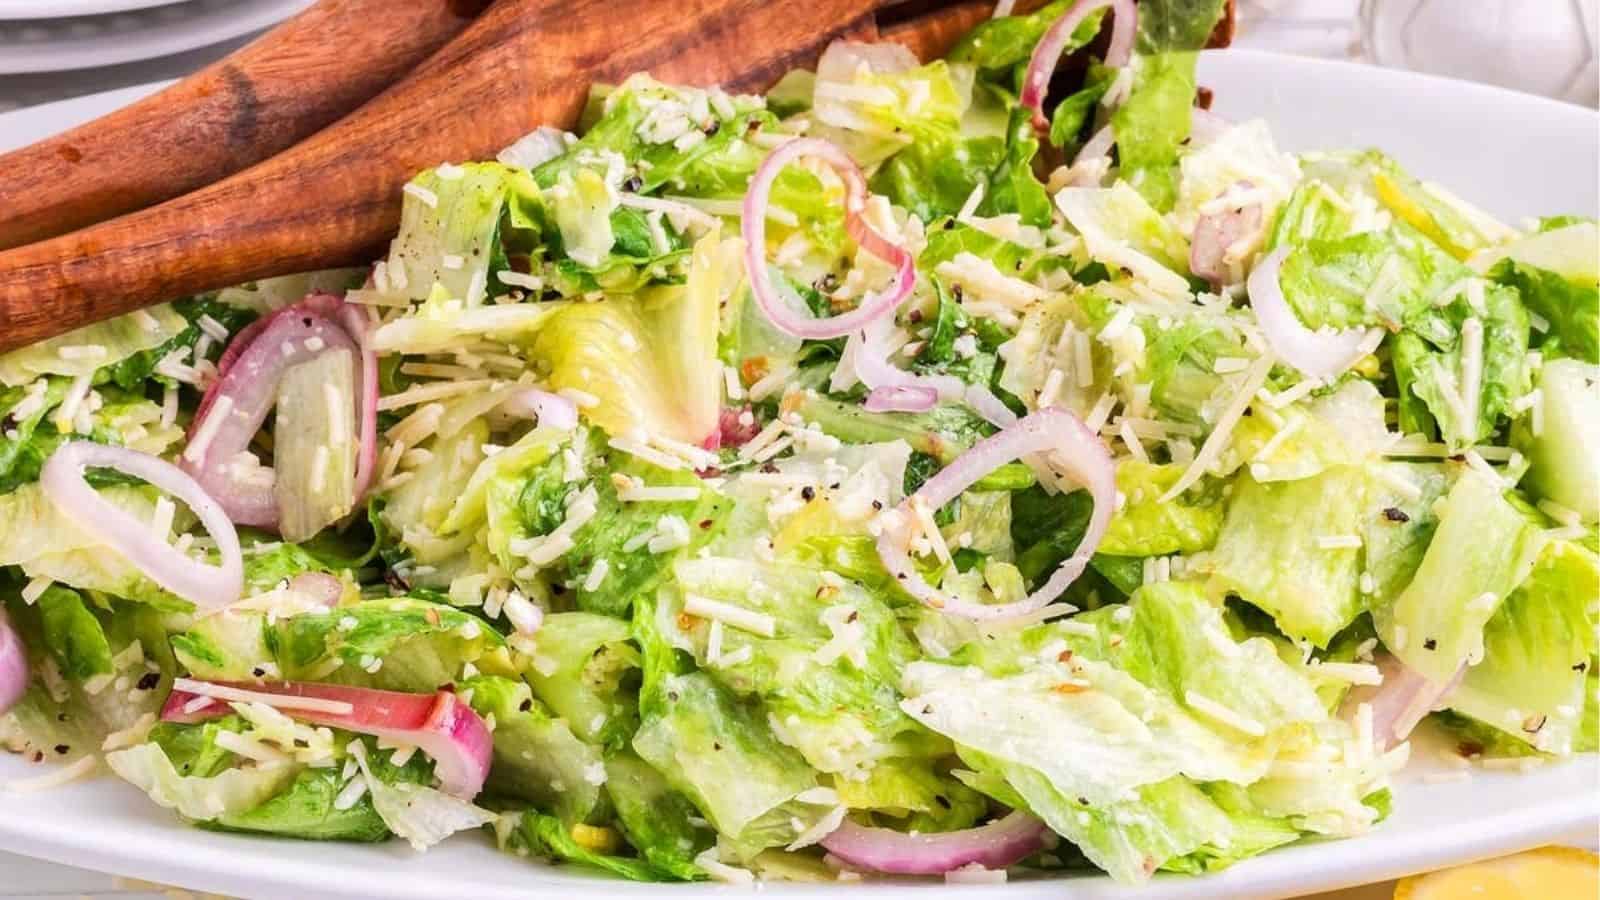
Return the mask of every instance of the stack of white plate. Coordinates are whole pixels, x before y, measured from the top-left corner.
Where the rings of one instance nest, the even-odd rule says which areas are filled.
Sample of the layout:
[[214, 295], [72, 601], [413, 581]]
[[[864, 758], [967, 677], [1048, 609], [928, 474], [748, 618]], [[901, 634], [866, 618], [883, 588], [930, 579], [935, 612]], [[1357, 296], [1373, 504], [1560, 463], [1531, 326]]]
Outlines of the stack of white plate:
[[0, 76], [34, 73], [56, 73], [159, 58], [217, 44], [267, 28], [310, 5], [313, 0], [0, 0]]

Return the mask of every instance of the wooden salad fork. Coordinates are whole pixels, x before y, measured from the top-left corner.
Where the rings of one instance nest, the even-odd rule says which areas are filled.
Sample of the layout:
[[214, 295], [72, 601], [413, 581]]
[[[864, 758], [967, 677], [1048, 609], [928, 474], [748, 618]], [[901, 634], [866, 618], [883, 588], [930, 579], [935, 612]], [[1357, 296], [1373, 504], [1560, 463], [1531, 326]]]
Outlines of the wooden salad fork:
[[481, 11], [487, 0], [321, 0], [252, 43], [174, 85], [101, 118], [0, 157], [0, 250], [44, 239], [178, 196], [248, 167], [323, 128], [382, 91], [459, 32]]
[[500, 0], [408, 77], [343, 119], [289, 149], [231, 177], [172, 200], [72, 233], [0, 253], [0, 352], [169, 299], [271, 275], [336, 266], [373, 258], [398, 227], [401, 188], [417, 171], [446, 162], [488, 158], [540, 124], [573, 127], [593, 82], [618, 82], [634, 72], [649, 72], [666, 81], [723, 85], [735, 91], [764, 89], [791, 68], [810, 64], [836, 38], [876, 39], [880, 0], [805, 0], [795, 3], [742, 0]]

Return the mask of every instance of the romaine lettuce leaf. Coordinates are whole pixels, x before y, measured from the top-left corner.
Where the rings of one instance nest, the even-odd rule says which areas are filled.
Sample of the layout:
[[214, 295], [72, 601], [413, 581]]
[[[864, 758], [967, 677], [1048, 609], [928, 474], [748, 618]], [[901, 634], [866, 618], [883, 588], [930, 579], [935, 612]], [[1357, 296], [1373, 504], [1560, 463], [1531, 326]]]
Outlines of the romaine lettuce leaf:
[[1360, 534], [1368, 512], [1369, 475], [1360, 467], [1338, 466], [1307, 478], [1292, 481], [1261, 483], [1246, 474], [1235, 479], [1228, 512], [1214, 551], [1195, 564], [1210, 575], [1212, 590], [1233, 593], [1271, 615], [1284, 634], [1323, 647], [1364, 609], [1359, 587], [1361, 548], [1327, 548], [1319, 542], [1324, 538]]
[[1544, 751], [1563, 755], [1573, 751], [1586, 702], [1586, 664], [1595, 652], [1595, 633], [1586, 608], [1600, 592], [1600, 559], [1591, 551], [1569, 541], [1554, 541], [1545, 548], [1526, 581], [1509, 596], [1484, 627], [1482, 661], [1469, 668], [1461, 684], [1447, 697], [1450, 708]]
[[[10, 387], [21, 386], [43, 375], [82, 377], [93, 376], [101, 367], [113, 365], [137, 353], [161, 346], [188, 328], [189, 322], [169, 305], [160, 305], [146, 310], [97, 323], [0, 355], [0, 383]], [[62, 348], [75, 348], [83, 352], [63, 354]]]
[[1532, 568], [1546, 541], [1540, 528], [1502, 496], [1505, 487], [1470, 469], [1457, 478], [1439, 509], [1439, 525], [1410, 585], [1391, 603], [1374, 607], [1374, 622], [1385, 646], [1410, 668], [1437, 684], [1447, 684], [1461, 666], [1484, 658], [1484, 626]]
[[[890, 608], [859, 586], [811, 568], [714, 558], [681, 560], [673, 570], [681, 593], [664, 599], [660, 614], [664, 631], [675, 644], [691, 650], [698, 664], [737, 694], [760, 697], [779, 740], [798, 749], [810, 766], [830, 774], [868, 769], [877, 759], [918, 753], [926, 744], [926, 735], [895, 706], [897, 673], [917, 655]], [[692, 598], [705, 598], [770, 618], [775, 628], [771, 637], [696, 616], [684, 609]]]
[[1600, 363], [1600, 291], [1593, 282], [1586, 285], [1577, 283], [1548, 270], [1506, 258], [1487, 273], [1496, 283], [1515, 288], [1529, 312], [1542, 318], [1548, 327], [1533, 329], [1539, 336], [1537, 345], [1547, 358], [1569, 356], [1592, 364]]
[[549, 383], [554, 389], [569, 388], [593, 395], [599, 403], [582, 411], [586, 417], [614, 436], [640, 431], [698, 445], [716, 430], [723, 378], [717, 352], [719, 299], [727, 273], [717, 259], [717, 242], [713, 234], [697, 243], [687, 285], [651, 287], [633, 297], [611, 297], [598, 302], [568, 305], [552, 315], [536, 335], [530, 349], [534, 359], [550, 370]]
[[495, 676], [477, 676], [458, 683], [457, 690], [480, 716], [495, 723], [493, 734], [494, 754], [485, 790], [493, 794], [525, 800], [553, 813], [569, 826], [590, 820], [601, 802], [605, 769], [599, 748], [577, 739], [567, 721], [553, 716], [533, 695], [528, 685], [517, 679]]
[[1512, 432], [1513, 443], [1526, 453], [1530, 464], [1524, 484], [1535, 495], [1576, 511], [1583, 522], [1593, 523], [1600, 518], [1600, 400], [1594, 388], [1600, 380], [1600, 366], [1560, 359], [1547, 362], [1539, 372], [1539, 395], [1529, 417]]

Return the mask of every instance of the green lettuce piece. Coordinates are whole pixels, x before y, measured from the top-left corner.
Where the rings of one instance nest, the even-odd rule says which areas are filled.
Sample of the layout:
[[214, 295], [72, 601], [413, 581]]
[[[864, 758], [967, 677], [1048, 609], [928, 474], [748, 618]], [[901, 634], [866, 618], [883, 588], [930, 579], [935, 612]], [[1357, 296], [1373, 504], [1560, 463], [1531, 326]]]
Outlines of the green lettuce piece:
[[562, 174], [548, 192], [552, 213], [560, 233], [564, 253], [580, 265], [591, 268], [599, 267], [617, 242], [612, 226], [612, 216], [620, 202], [617, 189], [600, 173], [588, 168], [576, 168]]
[[[174, 301], [170, 307], [188, 323], [181, 331], [157, 346], [134, 353], [115, 363], [104, 366], [102, 373], [114, 384], [126, 390], [142, 393], [148, 380], [153, 379], [163, 384], [177, 385], [175, 381], [154, 371], [161, 360], [179, 350], [190, 351], [185, 362], [196, 362], [202, 358], [216, 362], [226, 348], [224, 343], [209, 341], [210, 347], [204, 354], [196, 354], [197, 345], [205, 332], [198, 324], [202, 316], [208, 317], [232, 334], [236, 334], [257, 318], [257, 310], [230, 302], [225, 297], [239, 291], [230, 289], [215, 295], [203, 295]], [[361, 274], [352, 284], [348, 270], [341, 270], [344, 274], [337, 284], [328, 285], [321, 279], [303, 279], [304, 286], [287, 302], [296, 302], [316, 288], [327, 288], [337, 293], [360, 284]]]
[[1381, 324], [1392, 329], [1404, 325], [1417, 329], [1432, 342], [1449, 347], [1452, 334], [1432, 300], [1472, 273], [1413, 229], [1400, 225], [1383, 231], [1366, 231], [1324, 239], [1290, 240], [1293, 248], [1283, 262], [1278, 284], [1299, 319], [1311, 328]]
[[842, 804], [853, 810], [869, 811], [897, 828], [908, 831], [937, 832], [957, 830], [975, 825], [987, 812], [987, 805], [978, 793], [952, 776], [940, 774], [930, 760], [901, 757], [881, 760], [859, 778], [835, 779], [835, 789]]
[[[1344, 730], [1330, 716], [1305, 668], [1284, 660], [1270, 639], [1234, 640], [1221, 612], [1195, 583], [1169, 582], [1143, 587], [1128, 604], [1078, 616], [1073, 624], [1040, 625], [1012, 637], [974, 643], [954, 659], [978, 668], [916, 663], [907, 670], [905, 709], [955, 740], [963, 762], [977, 773], [962, 780], [1002, 802], [1031, 809], [1119, 881], [1139, 881], [1158, 869], [1192, 872], [1211, 870], [1297, 838], [1304, 831], [1349, 834], [1365, 829], [1380, 813], [1362, 802], [1382, 780], [1383, 768], [1353, 763], [1329, 764], [1322, 776], [1297, 783], [1267, 775], [1266, 758], [1278, 752], [1309, 753]], [[1229, 709], [1228, 722], [1219, 721], [1208, 700]]]
[[[1247, 465], [1253, 478], [1261, 482], [1293, 480], [1310, 477], [1336, 465], [1363, 465], [1372, 461], [1393, 441], [1385, 419], [1385, 397], [1368, 381], [1347, 378], [1336, 390], [1283, 409], [1283, 429], [1279, 429], [1257, 415], [1243, 418], [1235, 429], [1231, 444], [1222, 456], [1216, 471], [1220, 474]], [[1280, 439], [1279, 430], [1291, 431]]]
[[[59, 419], [60, 406], [72, 382], [53, 375], [16, 388], [0, 388], [0, 493], [7, 493], [23, 485], [37, 481], [45, 463], [64, 441], [85, 439], [99, 443], [124, 446], [153, 455], [165, 454], [184, 434], [176, 424], [162, 425], [160, 407], [145, 398], [142, 391], [130, 392], [105, 382], [95, 389], [101, 405], [90, 413], [82, 405], [74, 418], [87, 419], [88, 431], [79, 434], [74, 425]], [[89, 470], [85, 479], [95, 487], [140, 482], [113, 470]]]
[[321, 681], [403, 691], [431, 691], [458, 680], [467, 662], [494, 674], [509, 674], [511, 666], [499, 634], [471, 613], [418, 598], [371, 599], [323, 613], [301, 614], [269, 621], [265, 613], [229, 611], [197, 620], [189, 630], [172, 637], [172, 646], [180, 661], [195, 677], [213, 680], [242, 680], [261, 676], [257, 671], [270, 663], [283, 679]]
[[189, 820], [204, 821], [244, 813], [267, 801], [293, 781], [296, 771], [294, 766], [230, 768], [211, 776], [181, 775], [161, 747], [153, 742], [106, 754], [105, 761], [115, 773], [147, 794], [158, 805], [171, 809]]
[[1573, 751], [1586, 703], [1586, 663], [1595, 653], [1595, 633], [1585, 607], [1600, 595], [1600, 559], [1593, 552], [1569, 541], [1554, 541], [1545, 548], [1527, 579], [1509, 596], [1484, 627], [1482, 661], [1469, 668], [1462, 683], [1449, 695], [1450, 708], [1544, 751], [1563, 755]]
[[524, 341], [564, 305], [558, 302], [530, 303], [504, 303], [466, 307], [442, 285], [436, 284], [423, 302], [404, 315], [391, 319], [376, 329], [372, 339], [373, 348], [382, 353], [447, 353], [459, 348], [462, 343], [481, 338], [509, 342]]
[[1446, 467], [1440, 464], [1385, 461], [1371, 464], [1374, 477], [1368, 486], [1367, 513], [1361, 533], [1365, 570], [1371, 577], [1370, 605], [1389, 603], [1411, 584], [1438, 527], [1438, 516], [1433, 507], [1449, 490], [1451, 479]]
[[636, 430], [698, 444], [715, 431], [723, 381], [717, 350], [719, 300], [727, 267], [717, 259], [717, 241], [713, 234], [697, 244], [687, 284], [652, 287], [632, 298], [610, 297], [599, 302], [568, 305], [557, 312], [541, 327], [531, 346], [531, 356], [550, 369], [549, 382], [553, 389], [569, 388], [593, 395], [599, 402], [584, 411], [588, 419], [616, 436]]
[[719, 833], [751, 852], [791, 841], [796, 833], [790, 822], [793, 797], [817, 784], [817, 775], [799, 753], [776, 739], [757, 705], [738, 697], [704, 672], [690, 671], [690, 661], [681, 657], [657, 624], [657, 610], [652, 599], [638, 598], [633, 607], [634, 630], [644, 653], [644, 681], [641, 691], [642, 724], [632, 741], [633, 752], [663, 776], [670, 787], [690, 800]]
[[[1396, 379], [1402, 396], [1416, 396], [1426, 405], [1428, 413], [1437, 423], [1441, 438], [1452, 447], [1466, 447], [1491, 437], [1502, 418], [1510, 413], [1512, 401], [1526, 393], [1530, 377], [1527, 361], [1529, 318], [1515, 292], [1495, 285], [1484, 291], [1485, 314], [1473, 317], [1481, 324], [1482, 338], [1477, 407], [1467, 408], [1471, 401], [1464, 393], [1464, 339], [1448, 349], [1430, 349], [1423, 355], [1414, 345], [1405, 351], [1409, 359], [1406, 379]], [[1465, 300], [1458, 300], [1445, 310], [1457, 323], [1465, 323], [1470, 315]], [[1415, 334], [1407, 333], [1398, 337], [1397, 346], [1421, 341]]]
[[[554, 457], [568, 437], [569, 432], [551, 427], [540, 427], [527, 432], [512, 445], [478, 463], [458, 496], [454, 497], [448, 513], [438, 527], [442, 534], [473, 534], [490, 518], [490, 498], [495, 488], [519, 481], [523, 475]], [[511, 536], [500, 533], [499, 522], [488, 521], [488, 540], [493, 549], [504, 554], [509, 552], [502, 548], [503, 541]]]
[[1519, 265], [1553, 272], [1580, 286], [1594, 286], [1600, 277], [1600, 253], [1596, 249], [1600, 236], [1600, 228], [1595, 219], [1558, 218], [1543, 220], [1537, 233], [1475, 254], [1468, 263], [1479, 272], [1489, 272], [1500, 260], [1508, 260]]
[[1338, 465], [1311, 477], [1293, 481], [1262, 483], [1246, 475], [1235, 480], [1227, 515], [1214, 549], [1199, 565], [1208, 572], [1213, 590], [1233, 593], [1272, 616], [1284, 634], [1323, 647], [1364, 609], [1358, 588], [1362, 556], [1359, 548], [1323, 548], [1318, 539], [1327, 536], [1359, 534], [1369, 510], [1366, 500], [1370, 476], [1360, 467]]
[[439, 537], [458, 498], [463, 496], [473, 475], [484, 458], [483, 447], [489, 439], [488, 425], [480, 418], [473, 418], [453, 434], [435, 436], [428, 448], [433, 456], [415, 469], [416, 476], [384, 494], [377, 508], [376, 519], [388, 534], [396, 535], [417, 564], [436, 565], [462, 552], [464, 542]]
[[696, 808], [680, 793], [672, 789], [661, 774], [630, 751], [623, 749], [608, 755], [605, 763], [606, 791], [616, 812], [618, 824], [629, 842], [644, 858], [659, 870], [681, 880], [699, 880], [705, 875], [692, 860], [713, 843], [709, 830], [690, 823], [699, 816]]
[[494, 718], [494, 755], [485, 789], [493, 794], [527, 801], [552, 812], [568, 826], [590, 820], [601, 803], [600, 777], [606, 772], [599, 749], [577, 738], [566, 720], [554, 717], [544, 705], [535, 700], [528, 685], [518, 680], [496, 676], [478, 676], [459, 683], [458, 688], [479, 715]]
[[[0, 496], [0, 566], [15, 565], [29, 578], [41, 577], [76, 589], [96, 591], [170, 611], [189, 610], [192, 605], [155, 585], [120, 554], [109, 552], [99, 540], [81, 530], [48, 499], [37, 483], [29, 483]], [[149, 521], [154, 514], [155, 494], [151, 488], [112, 484], [99, 490], [101, 498], [140, 520]]]
[[1536, 333], [1543, 331], [1537, 345], [1547, 358], [1565, 355], [1591, 363], [1600, 363], [1600, 291], [1592, 280], [1589, 284], [1576, 283], [1554, 272], [1505, 258], [1488, 272], [1488, 277], [1499, 284], [1515, 288], [1529, 311], [1543, 318], [1548, 324], [1548, 329], [1535, 329]]
[[[1299, 830], [1285, 821], [1271, 821], [1217, 781], [1252, 784], [1266, 771], [1262, 745], [1240, 742], [1238, 733], [1199, 718], [1184, 705], [1226, 689], [1227, 704], [1268, 734], [1296, 735], [1328, 718], [1309, 680], [1280, 659], [1268, 641], [1235, 644], [1217, 612], [1197, 586], [1172, 583], [1141, 591], [1130, 606], [1134, 616], [1090, 615], [1099, 636], [1090, 639], [1053, 625], [1028, 630], [1017, 649], [980, 642], [958, 659], [980, 659], [983, 670], [918, 662], [907, 669], [905, 709], [956, 741], [961, 760], [981, 775], [1004, 779], [1004, 791], [982, 777], [966, 781], [1006, 802], [1022, 802], [1119, 881], [1140, 881], [1160, 867], [1191, 871], [1215, 867], [1298, 837]], [[1018, 660], [1023, 647], [1041, 657], [1031, 668]], [[1227, 808], [1209, 795], [1212, 789], [1229, 804]], [[1116, 667], [1097, 660], [1104, 650]], [[1233, 694], [1242, 685], [1250, 697]], [[1238, 827], [1241, 841], [1228, 840]]]
[[952, 139], [915, 142], [885, 161], [874, 174], [870, 183], [871, 189], [925, 222], [932, 222], [958, 212], [972, 191], [982, 184], [987, 191], [989, 175], [1005, 160], [1006, 141], [995, 137]]
[[59, 378], [50, 378], [42, 382], [42, 390], [35, 387], [37, 399], [23, 406], [29, 391], [24, 387], [0, 389], [0, 409], [5, 410], [2, 421], [6, 427], [0, 431], [0, 493], [9, 493], [22, 485], [36, 481], [45, 462], [60, 443], [61, 438], [54, 424], [48, 421], [49, 414], [59, 406], [67, 391], [70, 382]]
[[[1177, 193], [1176, 169], [1180, 148], [1188, 136], [1197, 85], [1195, 71], [1197, 56], [1191, 52], [1166, 52], [1139, 58], [1134, 70], [1134, 80], [1126, 100], [1112, 113], [1111, 126], [1116, 136], [1120, 179], [1136, 188], [1157, 210], [1168, 211], [1175, 205]], [[1170, 267], [1179, 272], [1186, 272], [1186, 266]]]
[[[612, 475], [655, 487], [692, 487], [700, 490], [697, 499], [662, 502], [631, 502], [619, 498], [616, 479], [603, 476], [592, 483], [597, 496], [595, 515], [572, 536], [573, 546], [562, 557], [562, 564], [576, 584], [576, 603], [582, 611], [610, 616], [624, 616], [637, 597], [650, 595], [669, 573], [674, 559], [699, 551], [718, 536], [733, 502], [707, 486], [689, 470], [668, 470], [619, 451], [611, 453]], [[545, 534], [561, 523], [547, 498], [560, 496], [559, 491], [570, 488], [561, 477], [562, 460], [553, 458], [523, 487], [520, 501], [523, 526], [529, 534]], [[688, 541], [671, 550], [652, 550], [649, 541], [664, 528], [687, 527]], [[589, 586], [590, 574], [603, 564], [605, 568], [594, 586]]]
[[[339, 770], [305, 768], [295, 773], [292, 781], [271, 796], [251, 808], [235, 812], [226, 812], [201, 824], [210, 829], [274, 835], [295, 839], [373, 842], [386, 840], [392, 832], [365, 797], [345, 809], [340, 809], [337, 800], [344, 787]], [[246, 771], [234, 769], [213, 778], [227, 778], [233, 772]]]
[[[1530, 464], [1524, 484], [1534, 495], [1555, 502], [1578, 513], [1583, 522], [1593, 523], [1600, 518], [1600, 400], [1594, 388], [1600, 380], [1600, 367], [1572, 360], [1558, 359], [1547, 362], [1540, 371], [1538, 408], [1512, 432], [1513, 444], [1526, 453]], [[1532, 415], [1539, 416], [1539, 431], [1532, 428]]]
[[1116, 556], [1153, 556], [1209, 550], [1215, 543], [1223, 527], [1225, 506], [1222, 499], [1197, 488], [1164, 503], [1161, 498], [1183, 474], [1185, 466], [1170, 464], [1142, 463], [1135, 460], [1125, 460], [1116, 467], [1117, 488], [1128, 500], [1115, 514], [1096, 552]]
[[[1030, 13], [986, 19], [964, 35], [946, 56], [953, 62], [970, 63], [982, 71], [1002, 70], [1008, 83], [1012, 69], [1027, 64], [1035, 47], [1046, 31], [1072, 5], [1066, 0], [1056, 0]], [[1104, 11], [1094, 10], [1076, 27], [1064, 50], [1063, 55], [1087, 45], [1099, 31], [1104, 17]]]
[[[436, 286], [466, 309], [479, 306], [487, 300], [492, 261], [500, 247], [501, 229], [511, 207], [539, 206], [540, 190], [527, 173], [499, 163], [483, 162], [454, 167], [448, 178], [439, 168], [427, 170], [414, 177], [404, 198], [399, 229], [390, 249], [388, 260], [390, 287], [417, 302], [433, 296]], [[466, 262], [453, 266], [446, 265], [447, 256]]]
[[273, 489], [279, 512], [279, 529], [285, 541], [305, 541], [352, 512], [356, 499], [356, 473], [359, 440], [355, 409], [357, 356], [353, 351], [331, 349], [287, 368], [280, 377], [275, 405], [273, 463], [275, 475]]
[[1472, 470], [1459, 476], [1442, 502], [1439, 524], [1410, 585], [1390, 604], [1379, 604], [1373, 611], [1377, 630], [1385, 645], [1410, 668], [1438, 684], [1447, 683], [1461, 666], [1484, 658], [1484, 626], [1531, 570], [1545, 542], [1541, 529], [1502, 496], [1504, 488]]
[[[668, 638], [692, 652], [699, 666], [737, 694], [760, 697], [779, 739], [798, 750], [812, 767], [831, 774], [869, 768], [877, 758], [917, 754], [926, 744], [926, 735], [896, 707], [898, 672], [917, 655], [890, 608], [859, 586], [828, 577], [817, 569], [713, 558], [681, 560], [673, 570], [680, 594], [664, 600], [659, 615]], [[702, 597], [770, 617], [775, 629], [770, 637], [730, 626], [719, 626], [720, 640], [714, 654], [711, 641], [712, 622], [683, 612], [689, 597]]]
[[947, 464], [989, 433], [990, 429], [980, 418], [962, 406], [942, 405], [923, 413], [866, 412], [859, 403], [840, 401], [807, 392], [795, 410], [806, 422], [815, 424], [826, 433], [848, 443], [884, 443], [903, 440], [915, 451]]
[[61, 675], [72, 681], [81, 682], [98, 675], [105, 675], [113, 672], [112, 652], [103, 627], [78, 592], [52, 584], [36, 600], [44, 642], [58, 663]]
[[1072, 187], [1064, 188], [1055, 195], [1055, 201], [1071, 225], [1084, 237], [1090, 256], [1110, 266], [1117, 263], [1106, 251], [1121, 245], [1154, 261], [1174, 273], [1187, 273], [1188, 242], [1147, 198], [1127, 182], [1120, 181], [1108, 188]]
[[[640, 193], [651, 193], [668, 186], [692, 196], [723, 196], [740, 192], [766, 153], [749, 139], [752, 134], [776, 125], [776, 117], [764, 110], [762, 98], [745, 95], [722, 95], [728, 104], [710, 102], [711, 95], [703, 89], [665, 84], [639, 73], [605, 94], [583, 136], [560, 156], [538, 165], [532, 172], [536, 183], [547, 189], [579, 168], [605, 168], [608, 179], [619, 181], [636, 176]], [[683, 139], [689, 131], [699, 131], [705, 140]]]
[[168, 646], [163, 614], [143, 604], [116, 601], [104, 595], [52, 586], [34, 605], [22, 601], [15, 586], [0, 584], [11, 624], [24, 643], [31, 678], [23, 696], [0, 721], [0, 726], [15, 742], [14, 749], [42, 752], [52, 758], [98, 751], [107, 735], [131, 728], [144, 716], [158, 714], [176, 668]]
[[642, 859], [600, 853], [578, 842], [560, 818], [529, 810], [503, 813], [495, 829], [500, 849], [520, 855], [531, 855], [555, 861], [573, 863], [639, 882], [658, 882], [675, 880], [679, 878]]
[[1050, 142], [1061, 149], [1068, 158], [1075, 156], [1088, 136], [1083, 133], [1092, 124], [1101, 104], [1101, 100], [1115, 82], [1118, 70], [1091, 61], [1085, 76], [1083, 86], [1060, 101], [1052, 112], [1049, 136]]
[[[188, 321], [169, 305], [160, 305], [143, 311], [93, 324], [0, 355], [0, 384], [10, 387], [20, 386], [46, 374], [76, 377], [93, 376], [100, 367], [113, 365], [137, 353], [157, 347], [178, 335], [188, 327]], [[60, 351], [66, 347], [103, 347], [104, 352], [63, 356]]]
[[1224, 11], [1224, 0], [1147, 0], [1140, 8], [1136, 48], [1140, 54], [1149, 54], [1199, 50], [1205, 46]]
[[586, 742], [614, 746], [631, 736], [637, 722], [636, 702], [623, 690], [630, 671], [640, 666], [639, 654], [629, 641], [630, 633], [627, 622], [613, 617], [582, 612], [548, 614], [535, 637], [538, 656], [528, 678], [536, 696], [567, 722], [573, 733]]

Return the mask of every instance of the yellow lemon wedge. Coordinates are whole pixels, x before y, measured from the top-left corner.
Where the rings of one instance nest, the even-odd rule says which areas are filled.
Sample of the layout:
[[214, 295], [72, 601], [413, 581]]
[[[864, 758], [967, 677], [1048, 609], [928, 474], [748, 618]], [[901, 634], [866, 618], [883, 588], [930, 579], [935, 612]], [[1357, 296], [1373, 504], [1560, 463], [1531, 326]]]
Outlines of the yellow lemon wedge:
[[1545, 847], [1505, 857], [1405, 878], [1396, 887], [1393, 900], [1593, 900], [1600, 895], [1600, 855], [1570, 847]]

